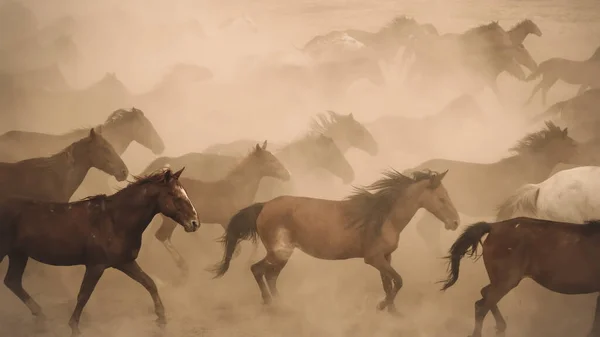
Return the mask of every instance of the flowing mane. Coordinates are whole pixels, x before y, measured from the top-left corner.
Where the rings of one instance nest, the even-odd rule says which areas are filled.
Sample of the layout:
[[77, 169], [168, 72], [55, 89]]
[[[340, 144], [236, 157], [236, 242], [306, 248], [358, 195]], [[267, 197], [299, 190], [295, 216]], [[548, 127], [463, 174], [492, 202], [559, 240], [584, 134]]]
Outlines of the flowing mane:
[[422, 180], [429, 179], [438, 174], [437, 172], [426, 170], [413, 172], [411, 177], [405, 175], [395, 170], [391, 169], [383, 172], [383, 177], [370, 185], [362, 187], [355, 187], [352, 195], [349, 196], [344, 200], [350, 203], [346, 214], [350, 219], [349, 225], [376, 233], [379, 233], [383, 224], [388, 217], [396, 201], [409, 186]]
[[487, 24], [482, 24], [476, 27], [471, 28], [466, 31], [462, 34], [463, 36], [476, 35], [486, 33], [500, 29], [503, 30], [501, 26], [499, 25], [498, 21], [492, 21], [491, 23]]
[[393, 18], [387, 23], [383, 26], [381, 30], [392, 30], [400, 28], [402, 28], [407, 25], [416, 25], [417, 23], [415, 19], [406, 15], [401, 15]]
[[509, 29], [509, 31], [513, 31], [518, 29], [522, 27], [522, 26], [526, 26], [535, 25], [535, 24], [532, 20], [528, 19], [523, 19], [525, 20], [520, 21], [514, 25]]
[[309, 135], [315, 135], [324, 134], [332, 128], [340, 123], [340, 115], [333, 111], [328, 111], [325, 113], [321, 113], [319, 114], [311, 120], [310, 127]]
[[546, 128], [536, 132], [527, 135], [517, 142], [517, 144], [509, 150], [519, 154], [523, 154], [536, 153], [542, 151], [552, 141], [565, 138], [566, 134], [564, 130], [562, 130], [551, 121], [545, 121]]

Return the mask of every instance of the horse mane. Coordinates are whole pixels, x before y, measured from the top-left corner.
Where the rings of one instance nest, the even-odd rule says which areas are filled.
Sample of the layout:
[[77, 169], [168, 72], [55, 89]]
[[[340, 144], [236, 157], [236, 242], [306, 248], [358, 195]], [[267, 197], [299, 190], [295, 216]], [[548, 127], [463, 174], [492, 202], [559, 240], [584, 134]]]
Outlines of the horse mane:
[[400, 28], [402, 28], [407, 25], [416, 25], [418, 24], [416, 20], [412, 17], [410, 17], [406, 15], [400, 15], [393, 18], [383, 26], [380, 30], [380, 32], [390, 30], [394, 30]]
[[462, 35], [464, 36], [477, 35], [485, 33], [496, 30], [498, 30], [498, 28], [502, 29], [503, 28], [499, 25], [498, 21], [493, 21], [490, 23], [486, 24], [482, 24], [478, 26], [469, 29], [465, 31]]
[[123, 191], [132, 187], [161, 182], [161, 181], [165, 180], [165, 176], [168, 171], [170, 171], [170, 168], [162, 168], [155, 171], [145, 175], [133, 175], [133, 180], [129, 181], [128, 185], [118, 190]]
[[309, 134], [315, 135], [316, 134], [323, 134], [327, 132], [331, 127], [336, 125], [341, 122], [340, 117], [343, 117], [333, 111], [329, 110], [325, 113], [320, 113], [315, 117], [311, 121]]
[[108, 116], [103, 125], [107, 126], [112, 125], [119, 123], [136, 119], [141, 113], [143, 116], [143, 111], [134, 107], [129, 110], [125, 109], [118, 109], [114, 111]]
[[392, 210], [396, 201], [403, 193], [407, 188], [413, 184], [435, 176], [437, 172], [426, 170], [413, 172], [411, 177], [405, 175], [393, 169], [388, 169], [381, 174], [384, 176], [370, 185], [361, 187], [354, 187], [354, 193], [344, 199], [351, 204], [347, 209], [346, 214], [350, 219], [349, 225], [365, 230], [373, 231], [375, 233], [379, 233], [382, 226]]
[[544, 148], [552, 141], [558, 139], [563, 139], [565, 135], [562, 130], [551, 121], [545, 121], [546, 128], [529, 134], [528, 134], [518, 141], [516, 145], [508, 150], [518, 153], [516, 154], [524, 154], [541, 151]]
[[518, 22], [509, 29], [509, 31], [513, 31], [525, 25], [535, 25], [535, 23], [531, 20], [527, 18]]

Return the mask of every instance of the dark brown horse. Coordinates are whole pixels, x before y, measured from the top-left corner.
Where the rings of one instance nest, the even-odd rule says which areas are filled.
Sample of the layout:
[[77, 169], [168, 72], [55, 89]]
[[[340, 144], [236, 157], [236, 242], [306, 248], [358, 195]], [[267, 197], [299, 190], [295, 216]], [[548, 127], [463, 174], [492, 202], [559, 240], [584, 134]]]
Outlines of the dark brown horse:
[[18, 197], [48, 202], [68, 202], [85, 177], [89, 170], [93, 167], [113, 176], [119, 181], [125, 180], [128, 175], [127, 167], [108, 141], [91, 129], [88, 136], [75, 142], [53, 156], [23, 160], [15, 163], [0, 163], [0, 199], [8, 197]]
[[100, 195], [71, 203], [49, 203], [20, 199], [9, 199], [0, 203], [0, 261], [8, 255], [9, 266], [4, 283], [30, 310], [38, 318], [45, 318], [41, 308], [22, 286], [22, 277], [29, 258], [54, 266], [66, 266], [85, 265], [86, 270], [77, 299], [77, 304], [69, 322], [73, 336], [79, 335], [79, 322], [82, 311], [105, 270], [111, 267], [119, 270], [143, 286], [152, 296], [159, 324], [166, 324], [164, 308], [153, 281], [140, 267], [136, 261], [141, 245], [142, 234], [156, 214], [164, 214], [179, 223], [188, 232], [195, 232], [199, 227], [197, 213], [178, 179], [183, 169], [175, 173], [168, 170], [138, 179], [112, 196]]
[[227, 272], [236, 247], [243, 240], [260, 238], [267, 252], [266, 257], [252, 266], [251, 270], [260, 289], [265, 304], [271, 303], [272, 296], [277, 296], [276, 280], [296, 248], [316, 258], [330, 260], [342, 260], [354, 258], [361, 258], [380, 272], [386, 298], [378, 304], [378, 310], [396, 311], [394, 300], [403, 283], [402, 278], [391, 266], [391, 254], [397, 249], [400, 234], [418, 210], [424, 208], [443, 221], [447, 229], [456, 229], [459, 224], [459, 217], [442, 182], [446, 173], [439, 174], [427, 171], [414, 173], [412, 179], [395, 171], [386, 171], [383, 178], [364, 188], [357, 189], [356, 193], [343, 200], [339, 201], [302, 197], [283, 196], [264, 203], [257, 203], [238, 212], [231, 220], [222, 240], [224, 247], [223, 261], [215, 267], [214, 271], [218, 278]]
[[[263, 177], [270, 177], [286, 181], [290, 179], [290, 174], [280, 161], [270, 152], [266, 150], [266, 140], [261, 147], [257, 144], [253, 151], [249, 154], [232, 170], [221, 180], [214, 182], [208, 182], [192, 179], [182, 178], [181, 182], [185, 185], [190, 199], [198, 208], [201, 222], [219, 224], [225, 229], [230, 219], [237, 211], [250, 205], [254, 200], [259, 184]], [[163, 217], [161, 225], [155, 234], [155, 238], [162, 242], [186, 278], [188, 274], [188, 267], [186, 262], [171, 242], [172, 235], [177, 223]]]
[[[444, 159], [433, 159], [418, 165], [415, 169], [431, 168], [433, 170], [450, 169], [449, 173], [445, 180], [445, 185], [453, 196], [458, 210], [463, 214], [473, 217], [495, 217], [497, 207], [501, 204], [521, 186], [527, 183], [538, 183], [546, 179], [551, 173], [556, 165], [562, 162], [568, 162], [577, 152], [577, 143], [570, 137], [566, 128], [562, 129], [551, 122], [547, 122], [545, 128], [525, 136], [510, 150], [515, 154], [493, 163], [475, 163]], [[436, 254], [441, 254], [440, 231], [430, 225], [434, 219], [426, 213], [416, 225], [419, 234]]]
[[[600, 222], [592, 222], [582, 225], [521, 217], [494, 223], [481, 222], [469, 226], [450, 248], [449, 257], [449, 276], [444, 282], [443, 291], [458, 282], [460, 262], [465, 255], [476, 256], [480, 242], [483, 249], [482, 254], [486, 270], [490, 280], [490, 284], [481, 289], [482, 298], [475, 303], [475, 326], [472, 337], [480, 337], [485, 316], [491, 311], [496, 322], [496, 329], [500, 335], [506, 330], [506, 323], [496, 304], [525, 278], [530, 278], [547, 289], [562, 294], [587, 294], [600, 292], [600, 267], [597, 262], [600, 257]], [[594, 321], [590, 336], [600, 336], [600, 297], [598, 297]], [[486, 239], [481, 243], [485, 235]]]

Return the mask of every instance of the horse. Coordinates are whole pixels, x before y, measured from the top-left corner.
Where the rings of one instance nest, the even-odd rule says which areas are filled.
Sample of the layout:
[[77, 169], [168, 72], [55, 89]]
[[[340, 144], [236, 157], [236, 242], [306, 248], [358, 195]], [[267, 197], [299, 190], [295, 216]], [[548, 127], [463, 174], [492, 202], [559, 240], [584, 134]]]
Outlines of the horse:
[[[600, 241], [600, 221], [588, 222], [584, 225], [523, 217], [520, 217], [494, 223], [480, 222], [469, 226], [452, 245], [447, 258], [449, 262], [449, 272], [442, 289], [446, 290], [458, 281], [461, 259], [466, 255], [474, 256], [477, 252], [480, 242], [483, 250], [482, 255], [490, 283], [480, 290], [482, 298], [475, 303], [475, 326], [471, 337], [480, 337], [485, 316], [491, 311], [496, 322], [497, 333], [502, 335], [506, 329], [507, 325], [497, 305], [500, 300], [513, 289], [525, 278], [530, 278], [543, 287], [553, 292], [570, 295], [595, 293], [600, 292], [599, 268], [596, 257], [600, 257], [599, 245]], [[590, 336], [600, 336], [600, 295], [597, 300], [594, 321]], [[481, 243], [486, 234], [487, 238]]]
[[[185, 185], [190, 199], [197, 206], [200, 213], [199, 218], [202, 223], [212, 223], [219, 224], [225, 229], [231, 217], [239, 210], [252, 204], [260, 182], [263, 177], [270, 177], [285, 181], [290, 180], [290, 174], [277, 158], [266, 149], [267, 144], [266, 140], [262, 146], [256, 145], [253, 151], [248, 154], [236, 167], [227, 173], [226, 177], [216, 182], [207, 182], [195, 179], [181, 178], [181, 182]], [[163, 217], [161, 224], [154, 236], [163, 244], [183, 274], [183, 279], [187, 278], [189, 268], [185, 260], [173, 245], [171, 241], [172, 234], [176, 227], [175, 223]]]
[[276, 284], [277, 278], [296, 248], [318, 259], [333, 260], [344, 260], [354, 258], [363, 258], [366, 264], [371, 265], [379, 271], [386, 296], [377, 306], [378, 310], [386, 309], [392, 313], [396, 312], [394, 300], [403, 283], [402, 277], [391, 265], [391, 255], [398, 247], [399, 235], [419, 209], [424, 208], [433, 214], [444, 223], [447, 229], [455, 230], [459, 224], [459, 216], [442, 182], [446, 172], [440, 174], [428, 171], [416, 172], [410, 177], [393, 170], [384, 171], [382, 178], [363, 188], [357, 188], [356, 192], [343, 200], [329, 200], [303, 197], [281, 196], [267, 202], [254, 204], [243, 209], [233, 216], [221, 240], [224, 247], [224, 258], [212, 270], [219, 278], [228, 271], [236, 246], [243, 240], [260, 238], [267, 252], [266, 257], [251, 266], [251, 270], [262, 294], [263, 304], [269, 304], [278, 294]]
[[[323, 169], [338, 177], [343, 183], [348, 184], [354, 180], [354, 170], [331, 138], [320, 134], [311, 133], [286, 145], [275, 151], [275, 155], [291, 173], [294, 178], [289, 182], [284, 184], [280, 181], [266, 178], [261, 182], [255, 200], [268, 200], [282, 194], [290, 194], [293, 187], [293, 182], [303, 175], [307, 174], [317, 169]], [[151, 162], [143, 172], [151, 172], [164, 166], [186, 166], [189, 170], [189, 177], [206, 181], [213, 181], [221, 179], [233, 168], [240, 159], [236, 156], [228, 156], [206, 153], [189, 153], [179, 157], [161, 157]]]
[[568, 126], [572, 133], [582, 138], [592, 139], [596, 136], [596, 132], [599, 120], [597, 114], [596, 108], [600, 102], [600, 89], [590, 89], [569, 99], [557, 102], [552, 105], [543, 112], [530, 119], [530, 123], [533, 124], [545, 119], [552, 118]]
[[[337, 113], [334, 111], [328, 111], [325, 113], [321, 113], [311, 120], [309, 134], [317, 135], [322, 134], [332, 139], [341, 152], [345, 154], [350, 148], [355, 148], [373, 156], [378, 155], [378, 144], [374, 137], [364, 125], [355, 119], [354, 115], [350, 113], [346, 115]], [[240, 140], [225, 144], [215, 144], [208, 147], [201, 152], [206, 153], [232, 155], [238, 155], [257, 142], [253, 140]]]
[[578, 61], [561, 58], [551, 58], [539, 64], [538, 68], [525, 79], [529, 82], [542, 76], [542, 80], [535, 86], [530, 96], [525, 104], [530, 104], [538, 91], [542, 90], [542, 104], [546, 105], [548, 91], [559, 79], [569, 84], [577, 85], [581, 86], [578, 92], [580, 95], [587, 87], [600, 88], [600, 47], [598, 47], [590, 58], [582, 61]]
[[[132, 142], [136, 142], [149, 149], [155, 154], [162, 154], [165, 148], [163, 141], [151, 122], [140, 109], [133, 107], [129, 110], [123, 109], [116, 110], [109, 115], [103, 124], [98, 125], [94, 128], [110, 143], [118, 155], [122, 155]], [[0, 161], [15, 161], [44, 156], [54, 153], [75, 141], [85, 137], [90, 129], [76, 129], [70, 132], [56, 135], [34, 132], [13, 130], [0, 135]], [[109, 192], [108, 181], [98, 172], [91, 171], [82, 188], [86, 190], [100, 192]]]
[[100, 134], [96, 133], [95, 129], [90, 129], [87, 137], [80, 139], [52, 156], [28, 159], [13, 163], [0, 163], [0, 199], [11, 197], [19, 197], [48, 202], [67, 202], [81, 183], [90, 169], [94, 167], [114, 177], [119, 181], [124, 181], [129, 173], [127, 167], [108, 141]]
[[166, 324], [164, 309], [155, 284], [136, 262], [141, 245], [142, 234], [155, 215], [159, 213], [171, 218], [182, 226], [186, 232], [195, 232], [199, 227], [198, 216], [182, 185], [178, 180], [183, 169], [174, 173], [169, 170], [138, 178], [125, 188], [110, 196], [96, 195], [73, 203], [57, 203], [41, 202], [24, 199], [8, 199], [0, 203], [0, 261], [8, 255], [9, 265], [4, 283], [29, 309], [35, 318], [44, 319], [44, 313], [39, 305], [22, 287], [22, 276], [29, 258], [52, 266], [67, 266], [84, 265], [86, 270], [77, 299], [77, 303], [69, 322], [74, 337], [80, 335], [79, 322], [81, 314], [97, 284], [106, 269], [115, 268], [143, 286], [151, 294], [159, 324]]
[[[583, 166], [557, 172], [544, 181], [538, 184], [526, 184], [516, 190], [498, 209], [496, 221], [501, 221], [520, 216], [534, 217], [540, 219], [580, 224], [600, 218], [597, 197], [597, 192], [599, 187], [600, 167], [596, 166]], [[530, 298], [537, 299], [536, 303], [542, 303], [543, 294], [538, 289], [527, 285], [516, 290]], [[537, 306], [545, 312], [555, 306], [545, 302], [545, 304]], [[566, 304], [563, 300], [555, 307], [560, 308]]]
[[370, 47], [368, 47], [363, 43], [352, 37], [347, 32], [335, 31], [328, 34], [326, 39], [324, 38], [314, 40], [313, 43], [309, 43], [302, 49], [296, 48], [301, 52], [307, 55], [316, 62], [328, 61], [333, 60], [351, 57], [358, 55], [368, 55], [373, 52]]
[[383, 26], [376, 32], [370, 32], [362, 30], [351, 29], [340, 31], [335, 31], [322, 35], [315, 36], [303, 46], [301, 50], [310, 53], [316, 49], [320, 49], [323, 44], [329, 44], [337, 39], [342, 33], [352, 38], [366, 46], [373, 51], [377, 58], [382, 60], [387, 63], [390, 63], [397, 53], [399, 48], [407, 43], [410, 35], [418, 33], [422, 28], [415, 19], [405, 16], [396, 16]]
[[[423, 139], [422, 134], [426, 129], [433, 134], [443, 134], [452, 130], [452, 134], [472, 134], [484, 124], [486, 115], [472, 95], [463, 94], [451, 101], [437, 113], [421, 117], [414, 118], [397, 115], [387, 115], [377, 118], [365, 126], [372, 134], [377, 135], [378, 142], [382, 148], [388, 151], [400, 151], [404, 154], [417, 155], [424, 153], [432, 153], [447, 154], [457, 150], [464, 151], [468, 144], [476, 144], [465, 138], [464, 145], [458, 146], [454, 143], [445, 146], [434, 138]], [[478, 152], [481, 146], [476, 145]], [[400, 145], [405, 143], [407, 146]]]
[[527, 36], [531, 34], [540, 37], [543, 35], [541, 30], [532, 20], [528, 19], [524, 19], [513, 26], [508, 32], [511, 40], [514, 45], [519, 45], [523, 44]]
[[[493, 163], [474, 163], [444, 159], [434, 159], [423, 162], [413, 169], [429, 168], [436, 170], [442, 168], [451, 170], [445, 181], [445, 185], [453, 196], [458, 210], [463, 214], [475, 217], [486, 217], [495, 215], [498, 206], [519, 187], [526, 183], [537, 183], [546, 179], [558, 163], [567, 162], [574, 156], [578, 148], [577, 143], [569, 136], [567, 128], [562, 129], [551, 122], [546, 122], [546, 127], [538, 131], [526, 135], [510, 150], [514, 155]], [[440, 232], [429, 225], [433, 221], [429, 215], [425, 214], [416, 225], [418, 233], [436, 254], [441, 254], [440, 247]]]

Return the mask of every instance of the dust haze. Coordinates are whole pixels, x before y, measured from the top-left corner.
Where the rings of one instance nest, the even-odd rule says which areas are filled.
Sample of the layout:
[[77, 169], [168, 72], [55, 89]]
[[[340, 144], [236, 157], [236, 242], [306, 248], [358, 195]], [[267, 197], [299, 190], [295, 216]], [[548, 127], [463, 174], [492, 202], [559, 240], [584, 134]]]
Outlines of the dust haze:
[[[191, 152], [199, 152], [211, 145], [245, 139], [268, 140], [269, 144], [285, 144], [308, 132], [312, 118], [329, 110], [352, 115], [370, 129], [381, 148], [376, 157], [352, 148], [345, 155], [357, 174], [353, 185], [367, 184], [378, 178], [382, 170], [391, 167], [401, 171], [437, 157], [488, 164], [510, 155], [508, 149], [526, 133], [538, 130], [524, 121], [543, 110], [539, 97], [524, 107], [535, 82], [521, 82], [504, 73], [498, 77], [499, 100], [489, 88], [472, 93], [483, 114], [476, 120], [450, 120], [442, 124], [416, 123], [408, 130], [387, 130], [381, 118], [398, 115], [411, 120], [435, 115], [461, 94], [459, 78], [428, 92], [405, 84], [407, 65], [401, 65], [397, 56], [391, 64], [380, 64], [386, 83], [378, 86], [363, 78], [353, 82], [342, 96], [328, 96], [317, 83], [303, 81], [276, 71], [283, 65], [306, 65], [306, 57], [297, 50], [316, 35], [351, 28], [376, 31], [395, 16], [406, 15], [422, 23], [433, 23], [440, 33], [457, 32], [495, 20], [505, 29], [528, 17], [544, 31], [541, 37], [530, 35], [524, 44], [538, 63], [554, 56], [583, 61], [597, 48], [600, 34], [600, 8], [595, 1], [422, 1], [358, 0], [290, 1], [154, 1], [71, 1], [21, 1], [34, 15], [32, 22], [14, 16], [0, 19], [2, 40], [19, 40], [19, 34], [37, 34], [42, 45], [65, 35], [72, 39], [71, 57], [23, 51], [17, 58], [3, 57], [12, 69], [23, 67], [22, 71], [58, 65], [70, 93], [42, 98], [6, 93], [12, 105], [2, 113], [0, 131], [21, 130], [56, 133], [101, 124], [114, 109], [141, 108], [166, 143], [165, 156], [177, 156]], [[399, 249], [393, 255], [393, 265], [405, 281], [396, 301], [401, 316], [396, 318], [374, 309], [383, 294], [379, 273], [361, 260], [319, 261], [297, 250], [280, 276], [277, 310], [264, 308], [249, 266], [265, 252], [262, 247], [251, 257], [251, 244], [242, 243], [242, 251], [223, 278], [214, 280], [206, 269], [221, 259], [222, 247], [215, 241], [222, 233], [222, 226], [204, 223], [198, 232], [188, 235], [178, 228], [172, 239], [191, 266], [188, 282], [178, 284], [180, 273], [160, 242], [154, 238], [156, 223], [147, 230], [138, 262], [157, 283], [168, 314], [167, 336], [289, 336], [466, 336], [473, 329], [473, 305], [488, 279], [482, 262], [462, 264], [461, 283], [442, 294], [436, 282], [445, 277], [445, 262], [429, 250], [410, 224], [401, 235]], [[83, 274], [83, 267], [45, 268], [45, 275], [26, 275], [24, 285], [49, 315], [48, 331], [36, 333], [30, 312], [8, 289], [0, 286], [0, 336], [63, 336], [69, 333], [68, 321]], [[107, 271], [84, 311], [81, 326], [84, 336], [150, 336], [157, 333], [151, 298], [143, 288], [118, 272]], [[509, 324], [510, 336], [536, 336], [583, 335], [591, 325], [594, 297], [565, 298], [545, 290], [551, 310], [539, 314], [537, 309], [545, 304], [528, 301], [525, 291], [509, 293], [500, 304]], [[306, 181], [301, 195], [339, 199], [349, 194], [353, 187], [337, 181], [323, 189], [320, 184]], [[134, 142], [122, 156], [131, 173], [138, 174], [157, 156]], [[164, 80], [178, 63], [207, 68], [211, 76], [182, 76]], [[578, 88], [559, 82], [549, 92], [549, 104], [573, 96]], [[59, 272], [67, 280], [70, 298], [57, 290]], [[444, 232], [442, 237], [445, 248], [456, 238], [457, 232]], [[494, 321], [489, 314], [484, 330], [486, 336], [494, 333]], [[84, 100], [74, 96], [96, 85], [93, 93], [87, 92]], [[478, 220], [461, 215], [462, 226]], [[94, 193], [77, 191], [74, 200]], [[121, 186], [111, 177], [111, 187]], [[6, 261], [0, 268], [4, 276]], [[410, 133], [409, 139], [398, 133]]]

